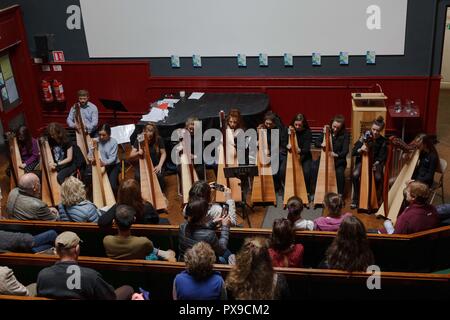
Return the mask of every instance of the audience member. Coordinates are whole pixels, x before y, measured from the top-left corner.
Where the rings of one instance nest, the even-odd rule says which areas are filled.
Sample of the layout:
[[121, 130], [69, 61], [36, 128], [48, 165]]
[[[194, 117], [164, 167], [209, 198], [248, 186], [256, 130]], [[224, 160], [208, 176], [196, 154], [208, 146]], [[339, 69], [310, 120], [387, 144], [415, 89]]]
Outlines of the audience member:
[[271, 246], [269, 249], [269, 253], [274, 267], [302, 267], [303, 262], [304, 248], [302, 244], [295, 244], [295, 232], [290, 221], [284, 218], [274, 220], [271, 241]]
[[186, 265], [186, 270], [177, 275], [174, 280], [173, 287], [173, 300], [226, 300], [226, 293], [224, 281], [219, 272], [213, 270], [213, 265], [216, 260], [215, 254], [210, 245], [205, 242], [198, 242], [190, 249], [186, 251], [184, 258]]

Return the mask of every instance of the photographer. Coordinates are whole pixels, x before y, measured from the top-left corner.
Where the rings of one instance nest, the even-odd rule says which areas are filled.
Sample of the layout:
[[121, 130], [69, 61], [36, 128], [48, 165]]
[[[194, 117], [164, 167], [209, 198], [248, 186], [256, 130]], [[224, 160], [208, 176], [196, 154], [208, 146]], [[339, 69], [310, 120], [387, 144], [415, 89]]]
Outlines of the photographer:
[[[222, 185], [214, 183], [209, 184], [204, 181], [196, 181], [192, 186], [189, 192], [189, 202], [190, 202], [196, 199], [202, 199], [206, 200], [209, 205], [207, 216], [212, 221], [226, 214], [230, 219], [231, 225], [233, 226], [237, 225], [235, 201], [231, 197], [231, 189]], [[226, 204], [222, 205], [218, 203], [211, 203], [211, 190], [212, 188], [216, 190], [216, 192], [224, 192]], [[185, 215], [185, 210], [183, 210], [183, 214]]]

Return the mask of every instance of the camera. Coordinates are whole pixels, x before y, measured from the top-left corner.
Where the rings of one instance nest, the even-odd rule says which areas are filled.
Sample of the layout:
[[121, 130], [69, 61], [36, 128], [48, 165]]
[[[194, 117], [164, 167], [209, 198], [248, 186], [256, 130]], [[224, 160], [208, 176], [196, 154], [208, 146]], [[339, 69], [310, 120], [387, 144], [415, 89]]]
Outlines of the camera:
[[219, 184], [214, 182], [214, 183], [211, 184], [211, 188], [218, 191], [223, 192], [224, 192], [225, 188], [224, 185]]
[[221, 216], [223, 218], [227, 216], [228, 216], [229, 210], [229, 205], [227, 204], [223, 204]]

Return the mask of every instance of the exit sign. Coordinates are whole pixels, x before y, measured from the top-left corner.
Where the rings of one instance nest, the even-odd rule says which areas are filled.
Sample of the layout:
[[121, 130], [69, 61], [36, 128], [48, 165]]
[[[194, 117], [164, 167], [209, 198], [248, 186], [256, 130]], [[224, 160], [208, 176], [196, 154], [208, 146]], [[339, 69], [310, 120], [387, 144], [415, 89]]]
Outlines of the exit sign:
[[450, 30], [450, 24], [447, 24], [447, 29]]
[[63, 51], [52, 51], [53, 59], [54, 62], [64, 62], [65, 60]]

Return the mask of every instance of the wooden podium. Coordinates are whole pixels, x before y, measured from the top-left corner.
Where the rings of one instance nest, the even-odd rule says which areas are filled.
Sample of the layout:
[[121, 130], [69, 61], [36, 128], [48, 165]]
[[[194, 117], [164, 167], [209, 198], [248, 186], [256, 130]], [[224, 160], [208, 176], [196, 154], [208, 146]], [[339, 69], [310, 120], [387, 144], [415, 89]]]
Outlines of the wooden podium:
[[[379, 93], [352, 93], [352, 146], [361, 136], [364, 131], [370, 130], [372, 123], [378, 116], [382, 116], [386, 122], [387, 110], [385, 104], [385, 100], [388, 98], [381, 92]], [[383, 129], [381, 133], [383, 136], [385, 130]]]

